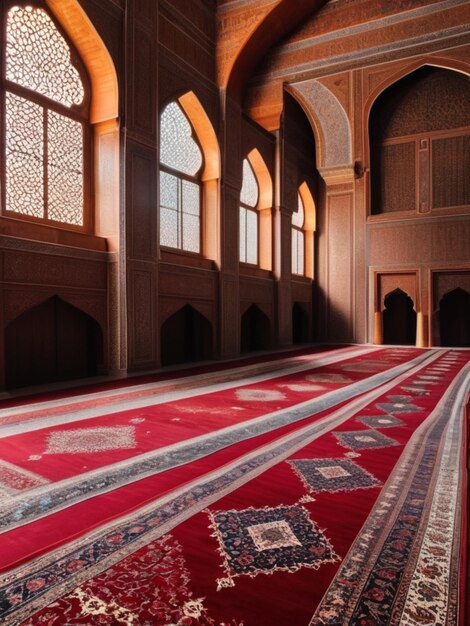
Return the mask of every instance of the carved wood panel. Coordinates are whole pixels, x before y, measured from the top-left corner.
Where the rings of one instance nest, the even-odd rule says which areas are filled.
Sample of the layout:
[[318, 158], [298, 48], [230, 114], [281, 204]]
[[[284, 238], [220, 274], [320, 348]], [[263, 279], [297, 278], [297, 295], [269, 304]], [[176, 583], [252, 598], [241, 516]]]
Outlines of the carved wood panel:
[[352, 339], [352, 325], [354, 312], [352, 307], [353, 287], [353, 274], [352, 269], [354, 261], [353, 242], [353, 220], [352, 205], [352, 194], [330, 195], [327, 200], [327, 232], [328, 250], [327, 273], [327, 290], [328, 296], [327, 309], [328, 337], [338, 341], [347, 341]]
[[126, 197], [129, 251], [131, 258], [155, 260], [157, 245], [157, 215], [158, 211], [157, 186], [157, 151], [129, 141], [128, 150]]

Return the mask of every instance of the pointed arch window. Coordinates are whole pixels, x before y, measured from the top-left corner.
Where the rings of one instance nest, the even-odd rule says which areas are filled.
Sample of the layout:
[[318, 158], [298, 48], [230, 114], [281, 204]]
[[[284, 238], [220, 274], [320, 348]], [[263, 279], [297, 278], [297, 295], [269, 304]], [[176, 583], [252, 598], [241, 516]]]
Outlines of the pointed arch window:
[[253, 170], [247, 158], [243, 160], [243, 172], [242, 187], [240, 197], [240, 261], [245, 263], [258, 264], [258, 230], [259, 230], [257, 205], [259, 197], [259, 187]]
[[292, 213], [291, 224], [291, 252], [292, 256], [291, 267], [292, 275], [297, 276], [302, 276], [309, 279], [314, 279], [314, 242], [316, 226], [316, 212], [314, 199], [306, 181], [305, 181], [298, 187], [297, 202], [297, 209]]
[[297, 210], [293, 212], [292, 217], [292, 273], [299, 275], [305, 275], [305, 235], [304, 231], [305, 213], [303, 202], [300, 193], [298, 193], [298, 203]]
[[87, 230], [91, 227], [89, 204], [90, 134], [88, 120], [90, 93], [87, 75], [77, 54], [42, 2], [13, 6], [7, 11], [6, 20], [3, 71], [3, 114], [1, 122], [1, 143], [3, 147], [2, 188], [2, 205], [4, 214], [28, 220]]
[[200, 174], [203, 164], [203, 152], [194, 137], [193, 128], [178, 102], [169, 102], [162, 112], [160, 120], [160, 245], [195, 253], [201, 253], [201, 179]]

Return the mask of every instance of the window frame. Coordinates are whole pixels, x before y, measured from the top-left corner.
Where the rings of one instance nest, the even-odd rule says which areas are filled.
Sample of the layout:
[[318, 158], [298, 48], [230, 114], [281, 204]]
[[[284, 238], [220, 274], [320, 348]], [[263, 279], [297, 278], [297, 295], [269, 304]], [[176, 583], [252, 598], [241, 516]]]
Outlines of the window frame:
[[[245, 232], [244, 239], [245, 243], [244, 250], [244, 260], [241, 258], [239, 258], [239, 262], [252, 267], [259, 267], [259, 239], [260, 235], [259, 228], [259, 213], [256, 207], [252, 207], [243, 203], [240, 200], [239, 212], [245, 211]], [[247, 261], [247, 239], [248, 241], [247, 233], [248, 221], [246, 218], [249, 212], [254, 213], [256, 217], [257, 227], [256, 257], [256, 262], [254, 263]], [[242, 248], [239, 245], [239, 255]], [[241, 235], [241, 231], [239, 228], [240, 233]]]
[[[241, 212], [245, 211], [245, 227], [244, 240], [245, 244], [244, 249], [244, 259], [241, 258], [241, 240], [239, 243], [239, 262], [251, 267], [259, 267], [260, 259], [260, 218], [258, 209], [260, 196], [260, 184], [254, 168], [249, 159], [245, 157], [242, 162], [242, 185], [240, 190], [239, 211], [239, 238], [241, 234], [241, 230], [240, 226], [241, 222]], [[240, 200], [244, 182], [243, 175], [243, 164], [246, 161], [250, 169], [257, 187], [257, 197], [256, 204], [250, 205]], [[247, 245], [248, 239], [247, 234], [248, 216], [248, 212], [253, 212], [256, 216], [257, 229], [256, 244], [256, 262], [253, 263], [247, 260]]]
[[[300, 276], [305, 277], [306, 273], [305, 244], [306, 246], [305, 225], [305, 207], [300, 191], [297, 192], [298, 200], [298, 207], [300, 203], [303, 211], [303, 217], [302, 226], [293, 225], [293, 215], [299, 211], [293, 211], [291, 219], [291, 273], [296, 276]], [[302, 243], [302, 250], [303, 264], [302, 271], [300, 272], [294, 270], [293, 243], [294, 235], [297, 239], [297, 250], [298, 252], [300, 239]], [[296, 270], [299, 264], [298, 253], [297, 253], [296, 266]]]
[[[159, 186], [160, 184], [160, 173], [164, 172], [176, 178], [178, 182], [177, 195], [177, 209], [178, 237], [183, 242], [184, 217], [185, 213], [183, 208], [181, 188], [182, 190], [182, 180], [198, 185], [199, 195], [199, 252], [187, 250], [182, 247], [178, 247], [168, 246], [161, 243], [161, 226], [159, 226], [159, 244], [162, 249], [169, 250], [176, 250], [181, 253], [194, 255], [198, 256], [202, 256], [202, 246], [203, 242], [202, 238], [203, 226], [203, 201], [202, 184], [200, 179], [192, 177], [182, 172], [165, 165], [160, 162], [159, 173]], [[161, 215], [161, 195], [159, 195], [159, 212]]]
[[[205, 159], [203, 150], [192, 123], [189, 117], [177, 98], [169, 101], [161, 108], [159, 117], [160, 123], [162, 115], [168, 105], [172, 103], [176, 103], [187, 121], [191, 129], [191, 138], [196, 143], [201, 155], [201, 164], [196, 174], [192, 176], [165, 164], [160, 159], [160, 143], [159, 146], [159, 167], [158, 171], [159, 201], [158, 240], [160, 248], [165, 251], [177, 252], [181, 254], [194, 256], [199, 258], [203, 256], [204, 206], [203, 182], [201, 177], [205, 167]], [[160, 175], [162, 171], [176, 178], [178, 182], [177, 212], [178, 226], [178, 237], [183, 243], [183, 234], [184, 214], [182, 203], [182, 195], [180, 191], [182, 187], [182, 179], [197, 185], [199, 190], [199, 251], [196, 252], [179, 247], [168, 246], [161, 243], [161, 208]]]
[[[4, 6], [3, 25], [0, 31], [0, 182], [1, 191], [0, 200], [2, 218], [14, 219], [61, 229], [91, 234], [94, 227], [92, 198], [93, 182], [93, 144], [92, 127], [89, 120], [91, 97], [91, 85], [85, 66], [70, 38], [44, 2], [40, 0], [33, 0], [26, 2], [7, 0]], [[37, 92], [7, 79], [6, 70], [7, 16], [13, 6], [30, 6], [44, 11], [66, 43], [70, 51], [70, 62], [78, 72], [83, 86], [84, 96], [81, 104], [68, 107]], [[42, 107], [43, 117], [43, 133], [44, 201], [44, 217], [31, 216], [6, 207], [6, 139], [7, 129], [6, 116], [7, 112], [6, 99], [7, 92]], [[48, 125], [46, 120], [49, 110], [80, 124], [82, 128], [83, 205], [82, 224], [72, 224], [47, 217], [48, 209], [48, 158], [47, 139]]]

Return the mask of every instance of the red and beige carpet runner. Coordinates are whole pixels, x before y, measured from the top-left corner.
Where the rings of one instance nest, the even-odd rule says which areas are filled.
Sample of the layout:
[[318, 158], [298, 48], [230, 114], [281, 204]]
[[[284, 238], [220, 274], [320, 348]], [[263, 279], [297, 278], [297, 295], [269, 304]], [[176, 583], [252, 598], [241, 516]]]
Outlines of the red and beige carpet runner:
[[142, 379], [120, 386], [20, 401], [0, 410], [0, 623], [5, 625], [228, 626], [416, 626], [420, 625], [465, 626], [466, 603], [467, 411], [470, 383], [470, 350], [361, 346], [300, 354], [163, 380]]

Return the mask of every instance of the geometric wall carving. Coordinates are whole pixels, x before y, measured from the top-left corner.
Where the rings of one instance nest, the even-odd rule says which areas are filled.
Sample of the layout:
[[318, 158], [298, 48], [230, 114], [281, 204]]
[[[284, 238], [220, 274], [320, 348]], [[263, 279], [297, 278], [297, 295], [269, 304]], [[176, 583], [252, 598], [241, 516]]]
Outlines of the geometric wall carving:
[[313, 79], [297, 83], [290, 84], [289, 88], [295, 95], [300, 96], [299, 100], [303, 105], [309, 118], [317, 121], [322, 136], [319, 139], [319, 150], [320, 154], [319, 167], [326, 168], [352, 165], [352, 144], [350, 123], [344, 108], [334, 94], [318, 80]]

